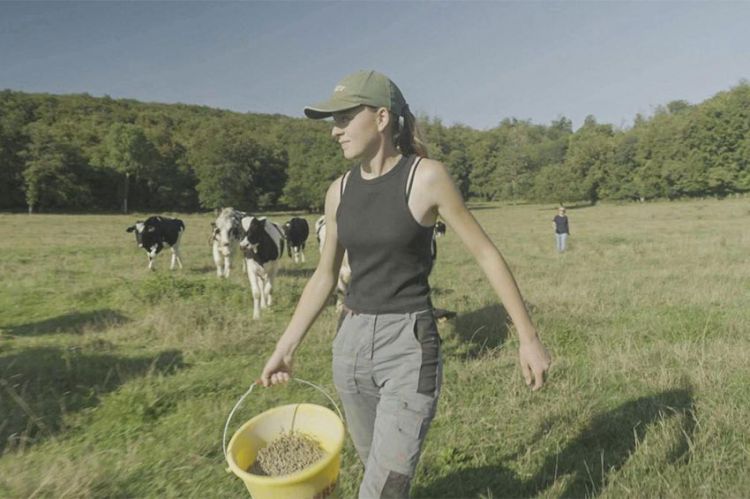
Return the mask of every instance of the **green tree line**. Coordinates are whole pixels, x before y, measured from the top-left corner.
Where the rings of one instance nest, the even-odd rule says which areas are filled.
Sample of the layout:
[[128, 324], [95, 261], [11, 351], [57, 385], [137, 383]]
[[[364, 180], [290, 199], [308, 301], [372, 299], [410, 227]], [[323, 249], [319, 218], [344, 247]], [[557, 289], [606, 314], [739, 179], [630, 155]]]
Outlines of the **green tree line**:
[[[5, 90], [0, 93], [0, 209], [38, 211], [199, 211], [228, 205], [247, 210], [289, 209], [320, 210], [328, 184], [349, 167], [330, 137], [329, 123], [276, 115], [244, 113], [180, 104], [143, 103], [126, 99], [96, 98], [87, 94], [58, 96]], [[502, 119], [494, 129], [478, 130], [462, 125], [445, 126], [438, 118], [422, 116], [418, 120], [431, 156], [446, 164], [466, 199], [595, 203], [600, 200], [640, 200], [705, 196], [722, 196], [750, 191], [750, 84], [743, 82], [695, 106], [678, 99], [656, 109], [652, 116], [636, 115], [633, 126], [621, 129], [589, 117], [575, 132], [569, 119], [562, 117], [545, 126], [513, 118]]]

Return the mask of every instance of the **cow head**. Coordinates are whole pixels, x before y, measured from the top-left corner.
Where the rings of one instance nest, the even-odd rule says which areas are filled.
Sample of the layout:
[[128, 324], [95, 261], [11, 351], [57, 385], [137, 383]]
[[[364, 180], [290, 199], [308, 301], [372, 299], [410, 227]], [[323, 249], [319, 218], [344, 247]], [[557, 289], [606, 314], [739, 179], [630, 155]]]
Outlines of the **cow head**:
[[257, 218], [252, 216], [250, 217], [244, 217], [241, 221], [241, 225], [244, 232], [243, 236], [240, 242], [240, 248], [246, 253], [254, 254], [257, 253], [261, 238], [266, 229], [266, 218]]
[[233, 208], [224, 208], [216, 219], [212, 224], [213, 228], [213, 239], [218, 242], [219, 248], [222, 254], [225, 256], [230, 256], [230, 244], [233, 239], [239, 239], [240, 235], [240, 228], [237, 223]]
[[125, 230], [128, 232], [135, 232], [136, 241], [138, 246], [146, 250], [152, 256], [158, 253], [162, 247], [162, 243], [157, 228], [150, 218], [145, 222], [139, 221]]
[[135, 232], [136, 242], [139, 247], [143, 247], [143, 234], [146, 226], [142, 221], [137, 221], [135, 224], [127, 228], [125, 232]]

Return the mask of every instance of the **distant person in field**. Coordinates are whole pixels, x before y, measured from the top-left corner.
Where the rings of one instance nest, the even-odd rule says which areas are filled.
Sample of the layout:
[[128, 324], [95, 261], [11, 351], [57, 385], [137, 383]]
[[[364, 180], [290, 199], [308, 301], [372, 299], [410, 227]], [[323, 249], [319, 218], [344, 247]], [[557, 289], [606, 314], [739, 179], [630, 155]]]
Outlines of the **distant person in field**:
[[417, 133], [415, 118], [397, 86], [385, 76], [373, 71], [359, 71], [339, 81], [328, 101], [305, 108], [305, 114], [312, 119], [333, 118], [331, 136], [340, 146], [345, 158], [353, 162], [353, 167], [329, 186], [325, 200], [326, 239], [317, 269], [305, 287], [292, 318], [263, 369], [260, 380], [265, 387], [290, 380], [294, 354], [335, 287], [345, 250], [349, 259], [351, 276], [338, 329], [333, 345], [333, 379], [345, 411], [347, 428], [366, 470], [359, 491], [359, 498], [407, 497], [426, 433], [435, 415], [442, 379], [442, 354], [428, 283], [433, 232], [438, 216], [448, 224], [474, 256], [514, 322], [520, 336], [519, 361], [526, 384], [541, 389], [551, 358], [538, 336], [515, 281], [503, 257], [469, 211], [444, 164], [427, 158], [427, 152]]
[[564, 207], [560, 206], [557, 214], [553, 219], [553, 223], [555, 230], [557, 251], [561, 253], [566, 251], [567, 239], [570, 233], [569, 228], [569, 221]]

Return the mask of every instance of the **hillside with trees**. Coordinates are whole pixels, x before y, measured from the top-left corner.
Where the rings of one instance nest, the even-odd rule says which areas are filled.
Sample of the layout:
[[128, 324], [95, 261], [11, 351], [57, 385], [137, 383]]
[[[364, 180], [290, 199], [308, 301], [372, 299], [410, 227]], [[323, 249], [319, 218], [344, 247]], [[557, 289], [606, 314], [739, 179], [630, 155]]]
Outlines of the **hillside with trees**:
[[[31, 212], [70, 211], [165, 211], [192, 212], [230, 205], [249, 211], [279, 209], [320, 210], [327, 185], [349, 166], [330, 137], [328, 123], [284, 116], [234, 112], [193, 105], [146, 103], [126, 99], [98, 98], [86, 94], [60, 96], [3, 90], [0, 94], [0, 209]], [[577, 131], [565, 116], [546, 125], [506, 117], [490, 130], [477, 130], [461, 125], [446, 126], [438, 118], [418, 118], [431, 156], [445, 162], [466, 199], [559, 202], [565, 203], [715, 196], [720, 197], [750, 191], [750, 84], [744, 82], [697, 105], [677, 100], [658, 108], [651, 117], [636, 116], [633, 126], [622, 130], [589, 116]]]

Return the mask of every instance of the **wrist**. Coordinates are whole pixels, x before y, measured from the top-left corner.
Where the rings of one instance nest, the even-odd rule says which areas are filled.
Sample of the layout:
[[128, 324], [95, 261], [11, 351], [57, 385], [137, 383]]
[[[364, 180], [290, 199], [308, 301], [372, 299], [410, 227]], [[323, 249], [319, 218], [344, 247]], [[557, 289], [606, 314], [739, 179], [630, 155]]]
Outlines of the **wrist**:
[[540, 341], [535, 329], [530, 327], [530, 329], [518, 330], [518, 335], [519, 341], [521, 345], [525, 345]]
[[299, 343], [286, 341], [282, 337], [277, 343], [275, 349], [275, 353], [284, 357], [292, 357], [297, 348], [298, 344]]

